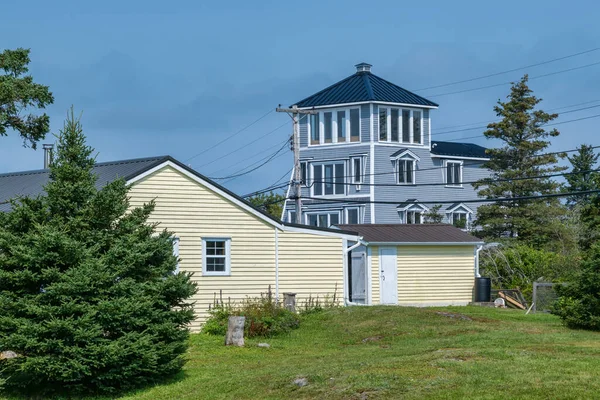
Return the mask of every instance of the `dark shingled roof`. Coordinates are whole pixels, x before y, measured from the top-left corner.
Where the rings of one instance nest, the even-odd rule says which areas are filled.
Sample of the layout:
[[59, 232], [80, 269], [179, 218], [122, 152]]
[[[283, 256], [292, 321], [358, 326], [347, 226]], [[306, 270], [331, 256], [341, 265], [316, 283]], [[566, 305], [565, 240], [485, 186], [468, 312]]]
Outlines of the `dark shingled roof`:
[[438, 141], [432, 141], [431, 150], [431, 154], [462, 157], [483, 158], [491, 158], [486, 153], [486, 148], [475, 144], [467, 143], [461, 143]]
[[[41, 170], [35, 170], [0, 174], [0, 212], [4, 212], [10, 210], [11, 206], [7, 201], [17, 197], [35, 197], [44, 193], [43, 188], [49, 180], [49, 170]], [[133, 159], [110, 162], [97, 163], [92, 171], [99, 177], [95, 185], [99, 188], [118, 178], [129, 179], [158, 164], [168, 159], [168, 156], [161, 156], [157, 157], [153, 157]]]
[[445, 224], [347, 224], [345, 225], [339, 225], [340, 229], [357, 232], [362, 236], [365, 241], [371, 243], [466, 243], [464, 244], [482, 243], [481, 240], [451, 225]]
[[361, 102], [385, 102], [437, 107], [437, 104], [377, 76], [368, 71], [360, 71], [296, 103], [299, 108]]

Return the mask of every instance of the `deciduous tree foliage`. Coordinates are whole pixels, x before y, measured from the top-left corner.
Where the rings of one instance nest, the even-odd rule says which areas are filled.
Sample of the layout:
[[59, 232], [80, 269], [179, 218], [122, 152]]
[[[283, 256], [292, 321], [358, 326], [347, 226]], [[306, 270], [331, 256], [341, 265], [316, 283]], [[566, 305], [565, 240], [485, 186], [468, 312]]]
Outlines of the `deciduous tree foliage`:
[[157, 230], [157, 226], [148, 222], [154, 203], [130, 210], [127, 198], [128, 188], [123, 180], [117, 180], [98, 190], [93, 170], [92, 148], [86, 146], [80, 123], [71, 113], [60, 134], [56, 159], [50, 169], [50, 180], [45, 187], [47, 195], [36, 198], [25, 198], [12, 202], [12, 211], [0, 215], [0, 351], [12, 350], [18, 354], [17, 358], [0, 361], [0, 378], [9, 390], [27, 394], [46, 395], [58, 392], [79, 393], [113, 393], [157, 381], [181, 371], [187, 346], [188, 326], [194, 317], [191, 305], [185, 301], [196, 291], [188, 274], [174, 272], [178, 261], [173, 253], [171, 232]]
[[[526, 74], [519, 82], [514, 83], [506, 102], [499, 101], [494, 110], [501, 121], [489, 124], [484, 134], [489, 139], [496, 139], [502, 142], [502, 147], [488, 149], [490, 160], [484, 165], [492, 171], [491, 177], [479, 181], [474, 185], [480, 196], [491, 200], [499, 198], [514, 198], [552, 194], [557, 193], [560, 187], [559, 183], [548, 178], [510, 180], [557, 173], [566, 169], [557, 165], [557, 154], [546, 154], [546, 150], [550, 144], [549, 138], [559, 136], [557, 129], [547, 130], [543, 126], [556, 118], [558, 114], [549, 114], [535, 107], [542, 101], [534, 96], [527, 84], [528, 78]], [[477, 209], [478, 218], [476, 222], [483, 229], [478, 233], [486, 238], [517, 238], [522, 242], [537, 246], [543, 246], [555, 238], [556, 230], [561, 226], [555, 221], [563, 215], [564, 211], [558, 199], [547, 198], [530, 200], [516, 200], [486, 204]]]
[[281, 218], [282, 213], [284, 204], [286, 197], [282, 194], [272, 192], [259, 194], [252, 196], [247, 200], [254, 206], [263, 210], [277, 219]]
[[48, 87], [34, 82], [32, 76], [27, 74], [30, 61], [28, 49], [19, 48], [15, 50], [6, 50], [0, 54], [0, 136], [6, 136], [10, 129], [17, 131], [22, 138], [25, 146], [32, 146], [35, 150], [37, 141], [42, 140], [49, 131], [49, 118], [47, 114], [37, 115], [30, 113], [34, 109], [43, 109], [48, 105], [52, 104], [54, 100], [53, 96]]

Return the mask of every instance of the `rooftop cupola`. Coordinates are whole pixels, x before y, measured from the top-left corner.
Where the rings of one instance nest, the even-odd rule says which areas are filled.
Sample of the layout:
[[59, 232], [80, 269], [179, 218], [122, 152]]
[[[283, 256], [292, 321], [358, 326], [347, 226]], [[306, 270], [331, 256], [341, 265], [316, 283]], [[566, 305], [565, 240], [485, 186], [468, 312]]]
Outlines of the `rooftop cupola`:
[[366, 72], [370, 73], [372, 65], [367, 63], [363, 63], [365, 62], [357, 64], [355, 66], [357, 70], [356, 73]]

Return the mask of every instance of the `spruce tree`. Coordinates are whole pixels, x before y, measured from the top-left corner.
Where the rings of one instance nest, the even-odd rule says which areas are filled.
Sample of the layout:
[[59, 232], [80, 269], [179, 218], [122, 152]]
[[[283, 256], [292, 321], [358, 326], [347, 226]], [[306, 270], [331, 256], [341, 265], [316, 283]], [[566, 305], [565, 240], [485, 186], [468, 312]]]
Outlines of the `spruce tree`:
[[123, 180], [116, 180], [97, 190], [91, 148], [86, 145], [80, 122], [71, 112], [58, 139], [57, 157], [50, 169], [50, 181], [45, 187], [46, 195], [12, 201], [12, 211], [0, 215], [0, 347], [0, 351], [14, 351], [19, 357], [0, 361], [0, 379], [9, 390], [25, 394], [46, 395], [59, 392], [78, 393], [114, 393], [155, 382], [179, 372], [184, 362], [189, 324], [194, 318], [192, 307], [187, 301], [196, 290], [188, 274], [174, 272], [178, 261], [174, 255], [172, 234], [148, 222], [154, 203], [131, 209], [127, 200], [128, 188]]
[[[499, 198], [514, 198], [554, 194], [558, 192], [560, 185], [549, 178], [521, 179], [556, 173], [566, 169], [557, 165], [557, 155], [545, 153], [550, 144], [549, 138], [559, 136], [557, 129], [545, 130], [544, 125], [557, 118], [558, 114], [549, 114], [535, 107], [542, 101], [534, 96], [527, 84], [528, 78], [526, 74], [519, 82], [514, 83], [506, 102], [499, 101], [494, 110], [501, 121], [489, 124], [484, 134], [486, 138], [500, 140], [503, 147], [487, 149], [490, 160], [483, 165], [491, 171], [491, 177], [479, 181], [474, 185], [481, 197], [491, 200]], [[557, 221], [565, 212], [559, 200], [554, 198], [540, 198], [528, 200], [514, 200], [498, 202], [483, 205], [478, 208], [476, 225], [480, 227], [479, 233], [482, 237], [496, 239], [505, 237], [517, 238], [522, 242], [536, 246], [546, 245], [556, 237]]]
[[[572, 167], [571, 174], [565, 176], [567, 183], [565, 190], [569, 192], [588, 191], [598, 189], [600, 182], [600, 173], [596, 171], [598, 159], [600, 155], [595, 153], [594, 146], [583, 144], [577, 148], [577, 153], [572, 156], [568, 157]], [[593, 196], [592, 194], [583, 194], [569, 197], [568, 202], [571, 207], [578, 206], [584, 206], [588, 204]]]

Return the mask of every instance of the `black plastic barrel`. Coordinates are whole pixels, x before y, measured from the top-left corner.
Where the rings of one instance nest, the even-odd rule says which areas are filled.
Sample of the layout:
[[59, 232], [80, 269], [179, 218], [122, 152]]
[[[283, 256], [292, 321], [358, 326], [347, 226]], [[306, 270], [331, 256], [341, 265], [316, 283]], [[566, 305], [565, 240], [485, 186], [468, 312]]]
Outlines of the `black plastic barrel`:
[[475, 302], [490, 302], [491, 298], [491, 279], [486, 277], [479, 277], [475, 279]]

